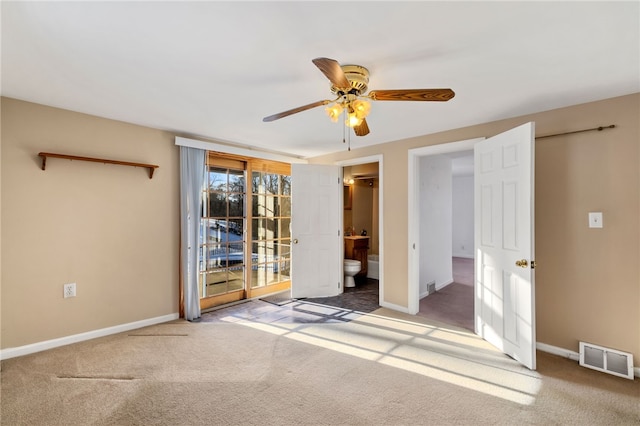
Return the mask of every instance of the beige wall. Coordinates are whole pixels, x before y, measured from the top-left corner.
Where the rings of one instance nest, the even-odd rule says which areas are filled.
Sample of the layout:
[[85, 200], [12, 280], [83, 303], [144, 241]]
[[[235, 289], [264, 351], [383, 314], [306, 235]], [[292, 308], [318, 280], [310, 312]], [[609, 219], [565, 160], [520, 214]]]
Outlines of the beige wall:
[[[49, 107], [3, 98], [1, 108], [0, 182], [1, 186], [1, 348], [8, 348], [169, 314], [178, 311], [178, 152], [170, 133]], [[584, 340], [634, 353], [636, 366], [640, 361], [640, 129], [640, 94], [592, 103], [315, 158], [311, 162], [324, 163], [379, 154], [384, 155], [384, 246], [385, 301], [407, 307], [407, 149], [493, 135], [533, 119], [538, 136], [616, 123], [617, 129], [538, 140], [536, 147], [536, 256], [540, 266], [536, 271], [537, 341], [577, 352], [577, 341]], [[49, 160], [46, 172], [40, 169], [39, 151], [55, 152], [159, 164], [152, 181], [144, 169], [55, 159]], [[588, 229], [586, 225], [588, 211], [604, 211], [604, 230]], [[62, 299], [62, 285], [68, 282], [78, 283], [78, 297]]]
[[[380, 154], [384, 155], [384, 247], [385, 301], [404, 307], [408, 306], [407, 233], [407, 167], [408, 149], [480, 137], [489, 137], [529, 121], [535, 121], [538, 136], [615, 124], [616, 129], [576, 134], [537, 140], [535, 160], [536, 232], [536, 291], [537, 341], [578, 352], [578, 341], [582, 340], [634, 353], [636, 365], [640, 365], [640, 142], [640, 94], [626, 96], [505, 120], [314, 158], [310, 162], [325, 163]], [[588, 211], [604, 212], [604, 229], [588, 229], [587, 224]]]
[[[173, 135], [166, 132], [2, 97], [1, 193], [2, 219], [1, 322], [2, 348], [10, 348], [84, 332], [172, 314], [178, 312], [179, 162]], [[41, 151], [155, 164], [160, 165], [151, 180], [146, 169], [49, 158], [45, 172], [41, 170], [41, 161], [37, 154]], [[77, 282], [77, 297], [63, 300], [63, 283]]]

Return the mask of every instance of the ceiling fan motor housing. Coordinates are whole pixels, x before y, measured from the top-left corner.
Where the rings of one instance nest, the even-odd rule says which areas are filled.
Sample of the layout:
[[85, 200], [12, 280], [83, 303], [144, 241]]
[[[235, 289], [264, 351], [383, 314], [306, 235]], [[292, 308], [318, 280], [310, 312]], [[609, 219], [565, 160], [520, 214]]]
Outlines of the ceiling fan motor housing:
[[[348, 92], [356, 95], [360, 95], [367, 92], [369, 80], [369, 71], [364, 67], [357, 65], [342, 65], [341, 67], [345, 75], [351, 86], [351, 90]], [[345, 94], [343, 88], [339, 88], [332, 84], [331, 87], [331, 91], [335, 94], [340, 96]]]

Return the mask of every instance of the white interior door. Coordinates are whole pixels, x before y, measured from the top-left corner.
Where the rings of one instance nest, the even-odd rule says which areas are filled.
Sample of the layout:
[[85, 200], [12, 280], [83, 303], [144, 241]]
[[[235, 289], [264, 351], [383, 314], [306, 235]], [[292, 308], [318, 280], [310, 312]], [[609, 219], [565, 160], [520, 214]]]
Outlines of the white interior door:
[[292, 164], [292, 209], [291, 236], [292, 240], [291, 291], [293, 298], [334, 296], [342, 291], [342, 243], [340, 210], [343, 187], [340, 166], [297, 164]]
[[475, 257], [476, 261], [475, 310], [475, 327], [478, 334], [507, 354], [532, 370], [536, 368], [535, 339], [535, 285], [532, 265], [534, 257], [534, 194], [533, 190], [534, 158], [534, 123], [529, 123], [475, 144], [474, 151], [475, 173]]

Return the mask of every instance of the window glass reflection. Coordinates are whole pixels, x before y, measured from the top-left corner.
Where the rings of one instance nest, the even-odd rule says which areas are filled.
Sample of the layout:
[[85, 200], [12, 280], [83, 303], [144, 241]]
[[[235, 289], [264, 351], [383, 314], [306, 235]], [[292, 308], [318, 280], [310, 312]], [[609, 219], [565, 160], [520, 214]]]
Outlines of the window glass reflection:
[[228, 170], [214, 167], [210, 167], [208, 174], [208, 187], [210, 191], [214, 191], [227, 192], [227, 171]]
[[245, 193], [245, 184], [244, 171], [234, 170], [229, 170], [228, 183], [228, 188], [229, 192]]

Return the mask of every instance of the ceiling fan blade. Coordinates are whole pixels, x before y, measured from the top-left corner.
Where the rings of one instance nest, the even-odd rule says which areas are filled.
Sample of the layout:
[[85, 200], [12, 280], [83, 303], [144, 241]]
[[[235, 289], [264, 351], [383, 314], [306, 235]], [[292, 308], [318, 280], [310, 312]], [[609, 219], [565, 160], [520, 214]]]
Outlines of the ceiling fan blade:
[[354, 131], [357, 136], [366, 136], [370, 131], [366, 121], [366, 119], [363, 119], [360, 125], [356, 126], [353, 127]]
[[281, 118], [310, 109], [320, 106], [329, 104], [331, 101], [327, 100], [319, 101], [279, 113], [263, 118], [263, 122], [269, 122], [274, 121]]
[[349, 90], [351, 86], [344, 73], [339, 63], [333, 59], [327, 58], [318, 58], [311, 60], [323, 73], [337, 88]]
[[454, 97], [455, 93], [450, 89], [447, 88], [443, 89], [418, 89], [396, 90], [381, 90], [371, 91], [368, 95], [372, 100], [387, 101], [447, 101]]

